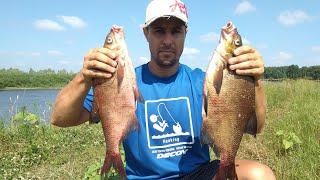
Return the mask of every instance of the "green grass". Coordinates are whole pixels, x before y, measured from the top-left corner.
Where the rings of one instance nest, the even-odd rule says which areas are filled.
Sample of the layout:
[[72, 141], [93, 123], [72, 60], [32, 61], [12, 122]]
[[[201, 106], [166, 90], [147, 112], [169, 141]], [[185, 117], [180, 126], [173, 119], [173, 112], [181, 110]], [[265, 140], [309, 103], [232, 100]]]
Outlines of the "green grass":
[[[248, 135], [245, 135], [238, 153], [238, 158], [242, 158], [256, 160], [267, 165], [272, 168], [278, 179], [320, 179], [320, 86], [320, 82], [301, 80], [295, 81], [286, 81], [279, 83], [266, 83], [266, 91], [268, 103], [266, 126], [263, 133], [254, 138]], [[93, 177], [94, 173], [98, 169], [101, 164], [101, 160], [104, 156], [105, 148], [101, 125], [100, 124], [90, 125], [86, 124], [70, 128], [55, 128], [50, 126], [38, 124], [23, 124], [6, 127], [0, 122], [0, 179], [83, 179], [85, 175]], [[292, 136], [296, 136], [302, 143], [298, 143]], [[281, 131], [284, 135], [279, 135]], [[284, 142], [289, 146], [284, 146]]]
[[33, 126], [27, 125], [21, 125], [18, 127], [8, 127], [0, 130], [0, 137], [1, 141], [0, 152], [0, 179], [9, 179], [22, 177], [27, 178], [54, 179], [79, 179], [83, 178], [88, 166], [100, 160], [104, 154], [104, 140], [100, 125], [89, 125], [85, 124], [77, 127], [63, 129], [61, 128], [55, 128], [48, 126], [37, 125]]
[[[288, 80], [280, 83], [266, 83], [266, 90], [268, 106], [267, 111], [267, 117], [264, 132], [255, 139], [246, 135], [241, 145], [241, 148], [238, 154], [240, 158], [254, 159], [266, 164], [273, 169], [278, 179], [320, 179], [320, 133], [320, 82], [302, 80], [292, 81]], [[290, 133], [295, 135], [301, 140], [301, 144], [293, 141], [293, 146], [287, 149], [283, 145], [283, 138], [290, 141], [290, 137], [277, 136], [278, 131], [281, 131], [288, 135]]]

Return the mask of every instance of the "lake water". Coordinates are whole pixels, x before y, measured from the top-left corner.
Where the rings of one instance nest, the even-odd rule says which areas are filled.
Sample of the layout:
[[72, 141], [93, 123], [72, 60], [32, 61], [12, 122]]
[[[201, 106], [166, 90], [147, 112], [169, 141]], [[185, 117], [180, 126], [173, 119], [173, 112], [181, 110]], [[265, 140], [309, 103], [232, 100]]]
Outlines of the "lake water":
[[13, 115], [23, 107], [26, 107], [27, 111], [34, 113], [40, 116], [40, 120], [45, 122], [49, 122], [50, 117], [51, 113], [51, 108], [54, 102], [57, 95], [60, 90], [54, 89], [20, 89], [18, 90], [0, 90], [0, 119], [4, 120], [7, 124], [9, 122], [10, 118]]

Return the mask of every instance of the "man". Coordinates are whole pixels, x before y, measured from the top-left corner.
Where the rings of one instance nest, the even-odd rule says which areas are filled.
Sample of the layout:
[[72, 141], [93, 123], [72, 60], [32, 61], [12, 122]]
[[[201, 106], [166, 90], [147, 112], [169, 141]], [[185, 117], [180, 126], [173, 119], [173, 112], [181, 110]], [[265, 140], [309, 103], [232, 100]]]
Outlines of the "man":
[[[179, 0], [152, 0], [147, 8], [145, 25], [143, 32], [149, 44], [151, 59], [149, 63], [136, 68], [137, 83], [140, 91], [144, 98], [144, 103], [137, 103], [136, 113], [140, 126], [139, 130], [129, 133], [123, 143], [126, 157], [126, 171], [128, 179], [175, 179], [179, 178], [190, 179], [212, 179], [219, 165], [218, 161], [210, 162], [208, 145], [201, 144], [200, 138], [202, 123], [202, 92], [205, 73], [199, 69], [192, 70], [187, 66], [179, 63], [180, 57], [183, 51], [187, 28], [187, 10], [184, 4]], [[92, 108], [92, 92], [91, 87], [93, 78], [110, 78], [115, 71], [117, 64], [115, 60], [119, 55], [116, 49], [98, 48], [89, 51], [84, 57], [83, 68], [69, 84], [64, 87], [57, 97], [52, 116], [52, 124], [63, 127], [79, 125], [89, 120], [89, 115]], [[235, 50], [236, 57], [229, 59], [230, 69], [234, 69], [238, 75], [252, 75], [256, 79], [257, 131], [261, 132], [264, 123], [265, 109], [265, 97], [260, 79], [264, 71], [263, 61], [259, 53], [254, 49], [248, 46], [244, 46]], [[271, 169], [257, 162], [246, 160], [237, 160], [237, 174], [240, 179], [275, 179]]]

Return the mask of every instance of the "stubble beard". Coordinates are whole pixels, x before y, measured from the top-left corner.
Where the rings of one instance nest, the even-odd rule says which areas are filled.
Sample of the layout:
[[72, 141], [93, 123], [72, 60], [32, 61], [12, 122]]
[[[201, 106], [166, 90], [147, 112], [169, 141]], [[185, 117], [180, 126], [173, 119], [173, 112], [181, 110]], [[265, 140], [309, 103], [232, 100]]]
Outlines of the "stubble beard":
[[170, 60], [164, 60], [164, 61], [160, 59], [155, 59], [156, 64], [160, 67], [163, 68], [170, 68], [176, 65], [178, 61], [175, 57], [174, 59]]
[[158, 66], [161, 68], [168, 69], [173, 67], [177, 64], [179, 63], [179, 58], [175, 57], [173, 57], [170, 59], [165, 57], [153, 56], [152, 57], [152, 58], [157, 65]]

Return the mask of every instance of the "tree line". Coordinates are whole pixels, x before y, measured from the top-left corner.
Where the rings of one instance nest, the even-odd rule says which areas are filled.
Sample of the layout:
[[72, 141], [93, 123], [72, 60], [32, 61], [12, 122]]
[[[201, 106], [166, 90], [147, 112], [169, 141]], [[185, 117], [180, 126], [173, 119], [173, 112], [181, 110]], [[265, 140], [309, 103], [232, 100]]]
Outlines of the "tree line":
[[[26, 72], [15, 68], [8, 69], [0, 69], [0, 89], [11, 87], [22, 88], [57, 88], [62, 87], [70, 81], [75, 75], [75, 73], [64, 70], [55, 71], [51, 69], [47, 69], [36, 71], [32, 69]], [[320, 80], [320, 66], [301, 67], [301, 68], [297, 65], [289, 65], [291, 66], [271, 67], [265, 67], [264, 79], [293, 79], [302, 78], [316, 80]]]
[[301, 67], [301, 68], [297, 65], [289, 65], [291, 66], [272, 67], [266, 67], [265, 69], [264, 78], [267, 79], [295, 79], [302, 78], [306, 79], [319, 80], [320, 78], [320, 66]]
[[51, 69], [47, 69], [36, 71], [32, 69], [31, 69], [27, 72], [19, 70], [20, 69], [11, 68], [9, 69], [0, 69], [0, 89], [13, 87], [18, 88], [57, 88], [62, 87], [70, 81], [75, 75], [75, 73], [64, 70], [55, 71]]

